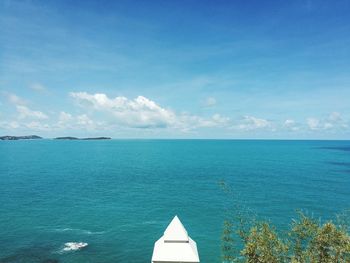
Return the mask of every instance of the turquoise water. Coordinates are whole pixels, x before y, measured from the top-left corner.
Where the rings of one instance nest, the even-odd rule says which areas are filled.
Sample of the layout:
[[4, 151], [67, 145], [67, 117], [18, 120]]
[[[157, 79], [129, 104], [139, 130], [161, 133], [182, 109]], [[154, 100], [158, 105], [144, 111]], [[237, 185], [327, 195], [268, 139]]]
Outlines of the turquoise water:
[[[225, 207], [229, 201], [218, 185], [218, 181], [224, 180], [230, 184], [241, 201], [261, 218], [268, 218], [282, 228], [287, 226], [296, 209], [302, 209], [326, 219], [350, 207], [350, 141], [263, 141], [195, 140], [122, 140], [100, 141], [66, 141], [40, 140], [36, 141], [0, 141], [0, 262], [150, 262], [154, 242], [158, 239], [173, 216], [177, 214], [198, 246], [202, 263], [220, 262], [220, 236]], [[79, 251], [62, 252], [65, 242], [85, 242], [90, 245]]]

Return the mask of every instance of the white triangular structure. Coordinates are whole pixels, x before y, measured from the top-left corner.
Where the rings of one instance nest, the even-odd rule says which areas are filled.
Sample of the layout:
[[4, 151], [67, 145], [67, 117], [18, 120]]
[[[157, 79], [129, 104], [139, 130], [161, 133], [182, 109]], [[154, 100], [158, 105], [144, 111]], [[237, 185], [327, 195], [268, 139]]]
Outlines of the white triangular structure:
[[175, 216], [169, 225], [166, 229], [163, 236], [155, 243], [154, 248], [152, 259], [152, 263], [175, 263], [184, 262], [198, 263], [200, 262], [198, 253], [197, 248], [196, 242], [191, 239], [188, 235], [186, 230], [177, 216]]

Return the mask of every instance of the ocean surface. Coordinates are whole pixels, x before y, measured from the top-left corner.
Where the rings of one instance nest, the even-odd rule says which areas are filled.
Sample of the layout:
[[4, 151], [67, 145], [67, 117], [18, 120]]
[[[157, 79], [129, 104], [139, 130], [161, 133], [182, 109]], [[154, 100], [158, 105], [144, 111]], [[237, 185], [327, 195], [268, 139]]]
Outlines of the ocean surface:
[[[275, 141], [233, 140], [131, 140], [85, 141], [24, 140], [20, 141], [0, 141], [0, 262], [47, 262], [85, 262], [107, 263], [118, 262], [150, 263], [154, 242], [159, 238], [174, 215], [178, 215], [191, 236], [197, 243], [202, 263], [220, 263], [220, 239], [226, 206], [235, 201], [252, 210], [259, 218], [269, 220], [282, 229], [287, 227], [296, 210], [300, 209], [323, 219], [328, 219], [350, 208], [350, 141]], [[232, 200], [223, 192], [218, 183], [223, 180], [232, 187], [235, 196]], [[66, 242], [85, 242], [87, 246], [80, 250], [68, 250]]]

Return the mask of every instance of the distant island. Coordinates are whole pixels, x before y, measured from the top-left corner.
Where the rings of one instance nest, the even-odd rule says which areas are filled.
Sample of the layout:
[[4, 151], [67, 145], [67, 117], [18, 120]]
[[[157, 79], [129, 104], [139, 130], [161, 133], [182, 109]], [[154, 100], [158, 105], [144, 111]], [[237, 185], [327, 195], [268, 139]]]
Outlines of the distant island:
[[56, 140], [77, 140], [80, 138], [74, 137], [66, 136], [68, 137], [59, 137], [53, 138]]
[[[0, 136], [0, 140], [23, 140], [40, 139], [44, 139], [41, 137], [36, 135], [20, 136], [12, 136], [6, 135], [8, 136]], [[57, 137], [53, 139], [58, 140], [109, 140], [112, 138], [108, 137], [94, 137], [80, 138], [68, 136], [64, 137]]]
[[25, 140], [38, 139], [42, 139], [42, 137], [35, 135], [30, 135], [26, 136], [0, 136], [0, 140]]
[[68, 136], [66, 137], [56, 137], [55, 140], [109, 140], [112, 138], [108, 137], [94, 137], [84, 138], [80, 138]]

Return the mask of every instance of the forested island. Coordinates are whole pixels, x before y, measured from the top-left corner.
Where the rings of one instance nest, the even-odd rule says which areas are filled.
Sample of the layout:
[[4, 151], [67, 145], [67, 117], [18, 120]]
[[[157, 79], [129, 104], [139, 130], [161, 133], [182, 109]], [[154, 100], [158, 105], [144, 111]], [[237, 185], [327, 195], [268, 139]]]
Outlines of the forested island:
[[10, 136], [6, 135], [8, 136], [0, 136], [0, 140], [25, 140], [38, 139], [42, 139], [42, 137], [36, 135], [20, 136]]
[[[5, 136], [0, 136], [0, 140], [27, 140], [38, 139], [42, 139], [44, 138], [36, 135], [18, 136], [13, 136], [7, 135]], [[53, 139], [58, 140], [109, 140], [112, 138], [108, 137], [94, 137], [80, 138], [68, 136], [64, 137], [57, 137]]]

